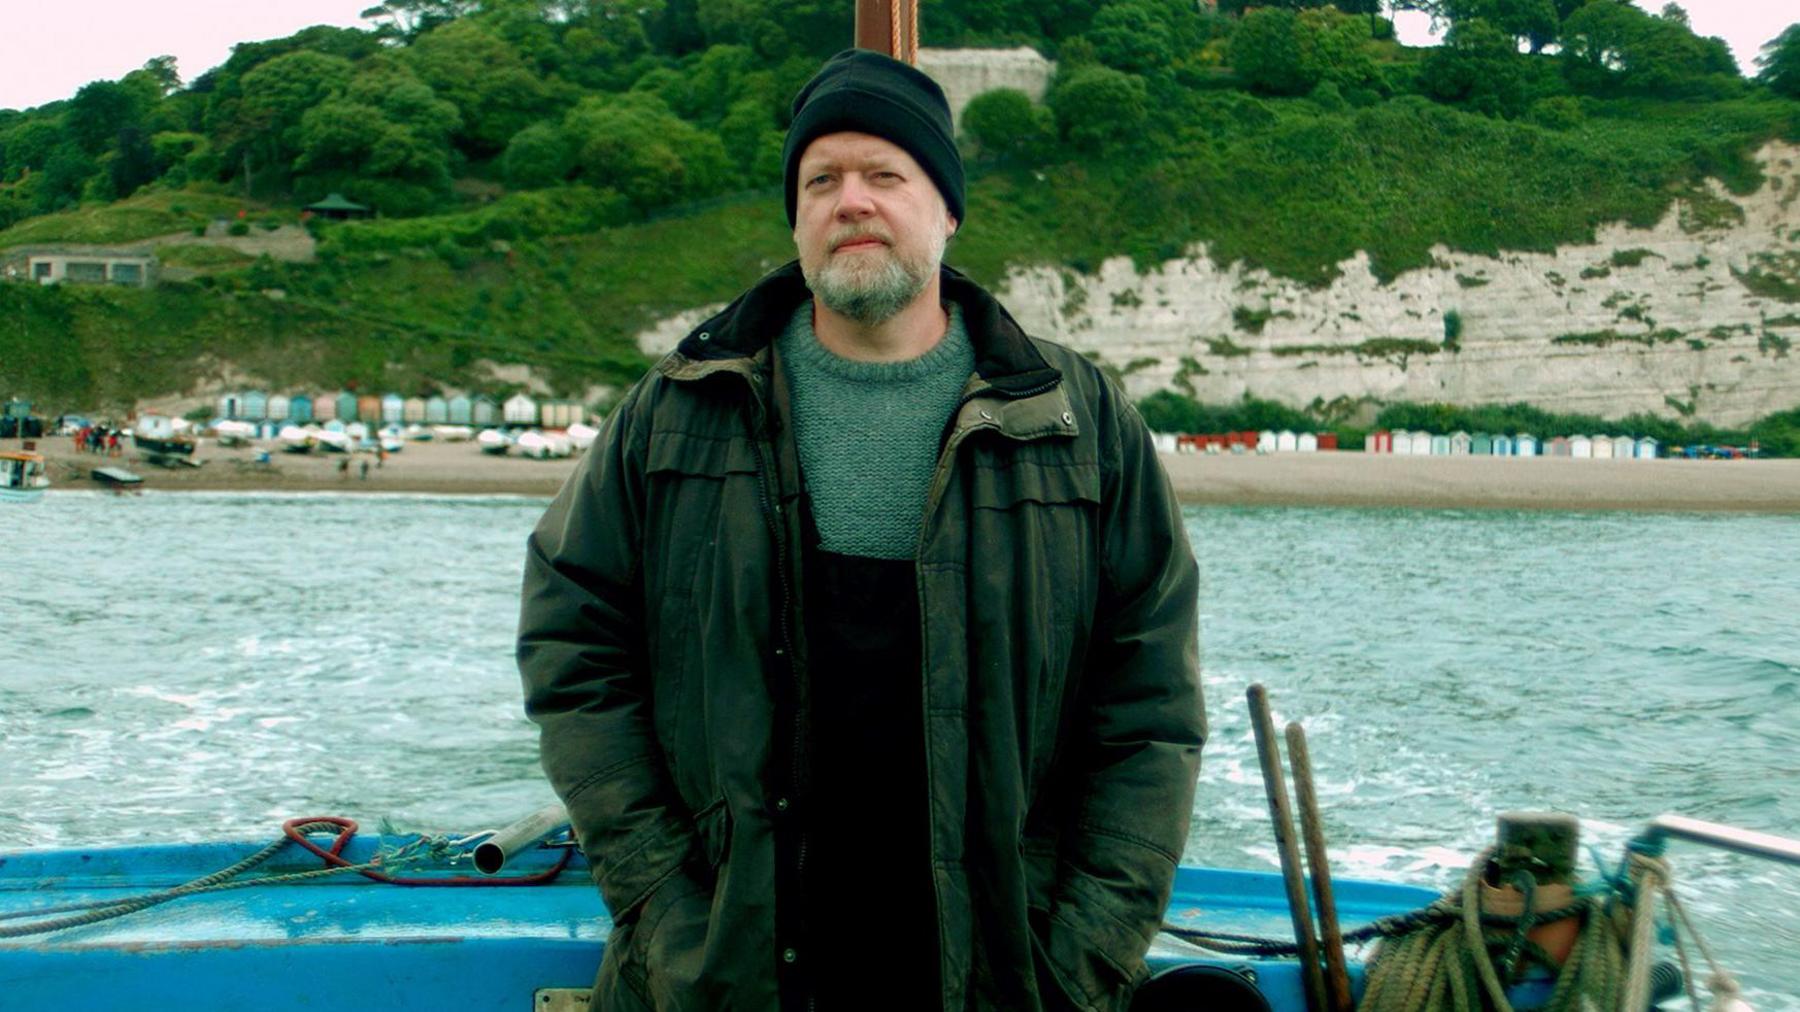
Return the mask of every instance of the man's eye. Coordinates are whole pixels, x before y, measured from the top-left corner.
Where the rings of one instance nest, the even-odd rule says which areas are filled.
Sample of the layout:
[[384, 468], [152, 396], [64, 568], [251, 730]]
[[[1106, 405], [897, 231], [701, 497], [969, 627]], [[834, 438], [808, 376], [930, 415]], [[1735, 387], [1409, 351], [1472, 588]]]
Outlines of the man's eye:
[[829, 180], [829, 175], [816, 175], [808, 180], [806, 185], [811, 186], [819, 185]]

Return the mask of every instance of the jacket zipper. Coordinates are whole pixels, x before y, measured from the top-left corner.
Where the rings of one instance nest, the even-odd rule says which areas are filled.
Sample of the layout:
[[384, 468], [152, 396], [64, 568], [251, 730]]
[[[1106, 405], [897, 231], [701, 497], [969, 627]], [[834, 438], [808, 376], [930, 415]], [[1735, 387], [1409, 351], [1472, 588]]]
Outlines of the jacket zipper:
[[[927, 499], [914, 556], [916, 591], [920, 612], [921, 682], [926, 772], [925, 795], [928, 846], [935, 846], [935, 828], [931, 807], [931, 763], [927, 659], [924, 652], [929, 616], [923, 579], [917, 575], [916, 561], [923, 555], [928, 527], [947, 482], [949, 468], [962, 441], [979, 428], [998, 427], [997, 423], [971, 426], [959, 435], [953, 431], [957, 417], [967, 404], [993, 390], [991, 386], [963, 395], [951, 413], [942, 438], [944, 444]], [[1008, 396], [1013, 400], [1040, 395], [1060, 384], [1059, 378]], [[927, 865], [936, 892], [935, 859], [928, 851]], [[942, 979], [942, 960], [940, 955], [940, 1003], [947, 984]], [[942, 918], [942, 906], [940, 901], [936, 906], [938, 917]], [[808, 1010], [813, 1009], [809, 995]]]

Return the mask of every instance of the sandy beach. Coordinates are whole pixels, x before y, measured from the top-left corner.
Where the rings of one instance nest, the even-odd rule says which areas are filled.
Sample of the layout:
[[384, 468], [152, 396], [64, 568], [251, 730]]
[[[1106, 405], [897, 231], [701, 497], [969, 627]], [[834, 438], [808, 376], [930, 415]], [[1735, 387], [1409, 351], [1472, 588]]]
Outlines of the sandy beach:
[[[1176, 454], [1162, 456], [1181, 501], [1189, 504], [1670, 511], [1800, 512], [1800, 460], [1720, 461], [1656, 460], [1578, 460], [1560, 458], [1414, 457], [1344, 453], [1257, 455]], [[149, 464], [128, 446], [119, 459], [76, 453], [68, 437], [38, 440], [56, 489], [100, 488], [88, 474], [95, 466], [123, 466], [143, 476], [145, 489], [160, 491], [236, 491], [554, 495], [574, 467], [574, 459], [540, 460], [482, 455], [474, 443], [412, 443], [378, 467], [372, 454], [352, 455], [347, 473], [337, 471], [343, 455], [271, 453], [269, 464], [257, 464], [254, 448], [223, 448], [208, 440], [196, 454], [203, 466], [167, 468]], [[0, 448], [17, 449], [19, 440], [3, 440]], [[370, 462], [366, 479], [359, 475], [364, 460]]]

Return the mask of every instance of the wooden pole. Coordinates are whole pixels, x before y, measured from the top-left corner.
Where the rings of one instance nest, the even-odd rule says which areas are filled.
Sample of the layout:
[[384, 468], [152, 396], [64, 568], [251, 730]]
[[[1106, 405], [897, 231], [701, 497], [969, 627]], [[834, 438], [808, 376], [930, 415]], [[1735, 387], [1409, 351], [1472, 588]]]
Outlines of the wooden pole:
[[1318, 910], [1318, 918], [1323, 950], [1325, 994], [1330, 1012], [1351, 1012], [1353, 1007], [1342, 933], [1336, 910], [1327, 849], [1304, 729], [1298, 722], [1290, 722], [1286, 728], [1288, 748], [1313, 894]]
[[1294, 836], [1293, 819], [1280, 761], [1280, 745], [1275, 733], [1266, 689], [1259, 683], [1248, 686], [1247, 696], [1283, 879], [1297, 946], [1304, 993], [1309, 1012], [1327, 1012], [1318, 943], [1315, 937], [1298, 846]]
[[878, 52], [916, 66], [919, 46], [918, 0], [857, 0], [853, 46]]

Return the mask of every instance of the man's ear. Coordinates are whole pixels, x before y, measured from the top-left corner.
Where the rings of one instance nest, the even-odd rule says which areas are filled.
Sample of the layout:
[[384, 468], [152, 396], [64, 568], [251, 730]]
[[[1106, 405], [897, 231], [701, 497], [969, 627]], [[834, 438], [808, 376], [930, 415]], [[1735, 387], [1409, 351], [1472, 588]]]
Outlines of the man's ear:
[[959, 231], [960, 223], [957, 218], [953, 215], [946, 213], [946, 219], [948, 224], [948, 228], [946, 238], [954, 238]]

